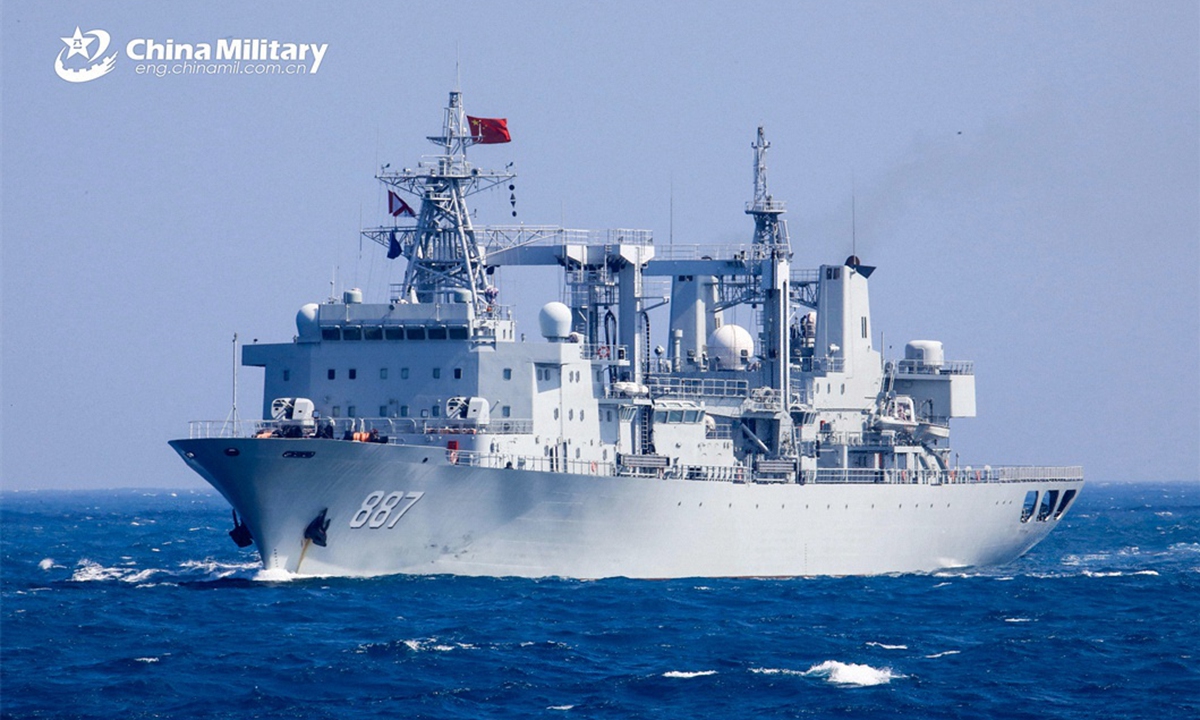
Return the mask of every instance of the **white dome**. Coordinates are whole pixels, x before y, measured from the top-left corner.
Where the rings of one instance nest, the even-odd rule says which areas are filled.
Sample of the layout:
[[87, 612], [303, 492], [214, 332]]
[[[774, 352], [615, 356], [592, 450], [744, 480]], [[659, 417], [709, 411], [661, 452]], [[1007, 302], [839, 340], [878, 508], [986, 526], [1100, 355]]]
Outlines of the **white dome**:
[[744, 369], [746, 364], [754, 353], [754, 344], [752, 336], [746, 329], [734, 324], [726, 324], [711, 333], [707, 342], [709, 355], [717, 359], [720, 369]]
[[315, 303], [309, 303], [301, 307], [296, 316], [296, 322], [298, 338], [302, 342], [316, 342], [320, 340], [321, 336], [318, 321], [318, 316], [319, 306]]
[[907, 343], [905, 349], [905, 360], [914, 361], [918, 366], [941, 367], [944, 363], [944, 354], [943, 345], [940, 341], [926, 340], [914, 340]]
[[570, 308], [563, 303], [555, 301], [548, 303], [541, 308], [539, 315], [539, 324], [543, 337], [553, 340], [566, 338], [570, 333], [571, 329], [572, 315]]

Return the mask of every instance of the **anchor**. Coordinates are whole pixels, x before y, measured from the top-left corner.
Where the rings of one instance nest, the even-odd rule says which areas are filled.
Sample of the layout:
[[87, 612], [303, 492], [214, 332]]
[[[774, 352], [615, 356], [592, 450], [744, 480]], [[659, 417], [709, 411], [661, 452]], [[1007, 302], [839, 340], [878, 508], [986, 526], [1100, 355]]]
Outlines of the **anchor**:
[[241, 523], [237, 515], [236, 510], [232, 510], [234, 527], [228, 534], [239, 548], [244, 548], [250, 546], [253, 542], [252, 534], [246, 525]]
[[304, 532], [305, 539], [310, 540], [315, 544], [321, 547], [327, 547], [327, 536], [326, 532], [331, 522], [326, 516], [328, 508], [325, 508], [309, 523]]

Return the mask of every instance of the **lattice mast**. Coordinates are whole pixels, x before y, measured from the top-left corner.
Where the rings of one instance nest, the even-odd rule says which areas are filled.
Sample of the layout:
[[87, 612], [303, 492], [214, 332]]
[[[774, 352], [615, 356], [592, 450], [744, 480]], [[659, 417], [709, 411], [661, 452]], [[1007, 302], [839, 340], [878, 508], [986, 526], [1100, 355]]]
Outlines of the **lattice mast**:
[[426, 157], [416, 168], [390, 173], [381, 172], [376, 178], [387, 186], [414, 196], [420, 200], [415, 226], [394, 228], [391, 235], [407, 262], [401, 298], [409, 302], [426, 303], [470, 302], [477, 317], [483, 314], [495, 293], [489, 283], [465, 197], [513, 179], [515, 173], [480, 170], [468, 163], [466, 150], [481, 139], [472, 135], [459, 91], [451, 91], [444, 115], [442, 135], [427, 138], [441, 150], [438, 154]]
[[754, 199], [746, 205], [746, 212], [755, 220], [754, 243], [755, 258], [760, 262], [760, 296], [764, 305], [763, 319], [760, 337], [764, 383], [778, 392], [781, 403], [780, 410], [786, 413], [790, 398], [789, 361], [789, 288], [791, 251], [786, 222], [780, 217], [785, 211], [784, 203], [773, 199], [768, 190], [766, 152], [770, 145], [765, 139], [764, 129], [760, 126], [754, 144]]

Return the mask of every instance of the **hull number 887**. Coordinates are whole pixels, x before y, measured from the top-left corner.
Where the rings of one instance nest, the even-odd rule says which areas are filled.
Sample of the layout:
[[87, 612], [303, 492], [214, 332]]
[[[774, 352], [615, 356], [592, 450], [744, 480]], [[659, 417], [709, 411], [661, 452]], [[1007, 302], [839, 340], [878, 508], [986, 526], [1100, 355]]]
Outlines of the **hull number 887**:
[[395, 491], [390, 493], [378, 490], [370, 493], [363, 501], [358, 511], [350, 520], [350, 527], [354, 529], [366, 527], [372, 529], [384, 527], [393, 528], [405, 514], [420, 500], [424, 493], [418, 492]]

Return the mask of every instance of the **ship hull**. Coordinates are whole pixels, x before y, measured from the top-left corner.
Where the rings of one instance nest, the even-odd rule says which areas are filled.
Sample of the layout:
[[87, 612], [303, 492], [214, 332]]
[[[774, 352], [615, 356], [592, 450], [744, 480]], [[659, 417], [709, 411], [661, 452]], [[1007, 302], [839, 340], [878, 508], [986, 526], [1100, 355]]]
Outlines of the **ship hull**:
[[[303, 575], [368, 576], [403, 573], [582, 578], [765, 577], [915, 573], [1001, 564], [1023, 555], [1053, 529], [1062, 513], [1022, 522], [1022, 507], [1028, 491], [1079, 490], [1082, 480], [940, 484], [762, 484], [554, 473], [462, 466], [442, 447], [376, 444], [310, 439], [213, 438], [171, 441], [183, 459], [227, 499], [250, 530], [265, 567]], [[314, 523], [323, 529], [323, 546], [312, 540]]]

